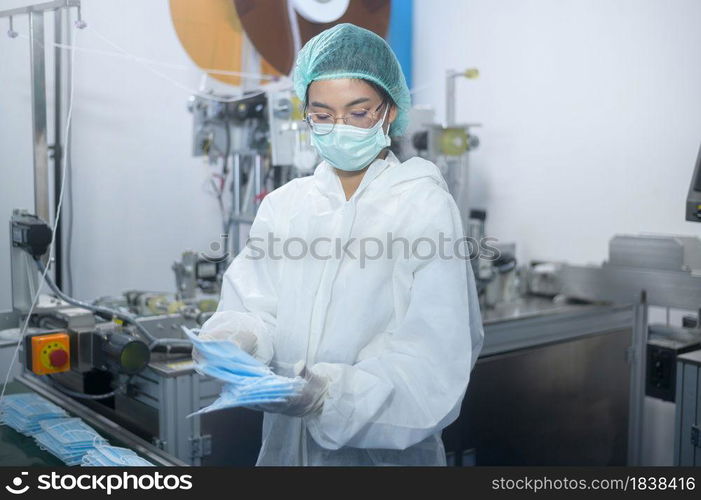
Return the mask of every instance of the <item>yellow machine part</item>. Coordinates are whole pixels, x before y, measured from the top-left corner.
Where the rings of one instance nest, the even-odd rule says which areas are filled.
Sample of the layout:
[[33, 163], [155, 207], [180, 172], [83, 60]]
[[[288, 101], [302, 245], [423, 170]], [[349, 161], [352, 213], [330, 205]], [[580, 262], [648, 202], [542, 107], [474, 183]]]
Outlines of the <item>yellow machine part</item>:
[[219, 303], [215, 300], [211, 299], [204, 299], [198, 302], [198, 308], [203, 312], [212, 312], [216, 311], [218, 304]]
[[440, 132], [439, 143], [439, 148], [441, 153], [450, 156], [459, 156], [465, 153], [469, 148], [469, 137], [467, 131], [463, 128], [448, 128]]
[[178, 313], [184, 306], [185, 308], [185, 303], [181, 301], [173, 301], [168, 304], [167, 310], [168, 314], [173, 314]]
[[70, 370], [70, 345], [68, 333], [54, 333], [52, 334], [38, 335], [31, 338], [32, 363], [31, 369], [34, 374], [41, 375], [63, 372]]

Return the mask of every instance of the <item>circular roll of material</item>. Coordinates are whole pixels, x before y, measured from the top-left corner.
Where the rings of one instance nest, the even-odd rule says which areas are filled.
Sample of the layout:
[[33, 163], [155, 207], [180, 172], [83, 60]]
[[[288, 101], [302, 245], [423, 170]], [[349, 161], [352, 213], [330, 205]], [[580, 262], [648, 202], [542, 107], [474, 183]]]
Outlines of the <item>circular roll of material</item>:
[[[177, 36], [188, 55], [198, 67], [205, 69], [213, 69], [227, 71], [242, 71], [242, 51], [244, 35], [240, 20], [231, 0], [170, 0], [170, 9], [173, 26]], [[241, 77], [216, 73], [209, 73], [210, 76], [222, 82], [237, 86], [241, 85]], [[262, 61], [260, 72], [265, 74], [280, 75], [268, 62]]]
[[[290, 21], [288, 1], [292, 2], [291, 7], [296, 9], [295, 0], [233, 0], [239, 19], [246, 34], [256, 49], [275, 70], [288, 76], [292, 71], [296, 55], [293, 31]], [[303, 45], [313, 37], [326, 29], [341, 23], [351, 23], [372, 31], [384, 38], [389, 26], [391, 0], [349, 0], [344, 13], [336, 21], [321, 23], [312, 21], [296, 10], [294, 13], [299, 30], [300, 45]], [[311, 0], [304, 3], [310, 6], [319, 0]], [[311, 15], [305, 10], [307, 16]]]

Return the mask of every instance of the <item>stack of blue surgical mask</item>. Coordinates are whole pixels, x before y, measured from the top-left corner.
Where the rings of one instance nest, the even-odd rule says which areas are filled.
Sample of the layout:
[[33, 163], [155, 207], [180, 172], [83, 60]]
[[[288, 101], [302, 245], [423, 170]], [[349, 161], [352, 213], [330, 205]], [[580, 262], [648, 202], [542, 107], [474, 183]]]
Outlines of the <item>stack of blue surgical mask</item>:
[[107, 441], [103, 438], [93, 429], [78, 418], [60, 418], [62, 419], [45, 420], [40, 422], [42, 431], [37, 433], [34, 437], [39, 447], [50, 452], [68, 465], [75, 465], [80, 464], [83, 457], [87, 452], [100, 445], [106, 445]]
[[242, 350], [235, 344], [229, 341], [211, 340], [201, 340], [190, 330], [185, 329], [186, 333], [201, 356], [202, 360], [196, 367], [197, 372], [219, 379], [225, 383], [219, 398], [212, 404], [190, 415], [195, 415], [225, 408], [260, 405], [270, 403], [283, 402], [300, 391], [304, 384], [304, 380], [298, 377], [292, 378], [278, 376], [266, 365]]
[[89, 467], [101, 467], [105, 466], [109, 467], [136, 466], [154, 466], [151, 462], [139, 456], [132, 450], [125, 448], [107, 445], [99, 445], [90, 450], [83, 456], [81, 465]]
[[40, 422], [46, 420], [67, 417], [68, 415], [63, 409], [54, 404], [35, 393], [23, 393], [8, 395], [4, 397], [0, 406], [0, 422], [9, 426], [19, 432], [28, 436], [32, 436], [41, 430]]

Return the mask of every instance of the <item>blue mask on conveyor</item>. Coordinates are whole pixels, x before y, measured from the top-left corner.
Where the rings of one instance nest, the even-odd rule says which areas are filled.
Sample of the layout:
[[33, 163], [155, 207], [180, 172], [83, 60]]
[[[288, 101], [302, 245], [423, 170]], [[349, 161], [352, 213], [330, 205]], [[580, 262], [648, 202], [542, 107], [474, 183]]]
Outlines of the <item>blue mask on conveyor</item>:
[[78, 418], [62, 418], [51, 420], [45, 420], [40, 423], [42, 431], [38, 432], [34, 437], [40, 447], [53, 454], [68, 465], [76, 465], [80, 463], [82, 458], [88, 451], [96, 446], [107, 444], [106, 440], [100, 436], [97, 432]]
[[17, 431], [26, 435], [32, 436], [41, 430], [40, 421], [57, 418], [68, 417], [68, 414], [61, 408], [35, 393], [23, 393], [8, 395], [4, 397], [0, 406], [0, 422], [9, 426]]
[[116, 467], [127, 466], [154, 466], [151, 462], [140, 457], [136, 453], [130, 449], [106, 445], [99, 445], [85, 454], [80, 465], [85, 466], [97, 466]]

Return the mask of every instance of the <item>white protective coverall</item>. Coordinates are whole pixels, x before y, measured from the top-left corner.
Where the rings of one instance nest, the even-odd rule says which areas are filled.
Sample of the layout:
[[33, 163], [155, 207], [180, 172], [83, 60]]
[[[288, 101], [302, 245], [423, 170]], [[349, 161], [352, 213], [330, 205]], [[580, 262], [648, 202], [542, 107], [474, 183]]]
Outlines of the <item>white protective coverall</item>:
[[[319, 164], [312, 176], [292, 180], [264, 197], [250, 232], [249, 242], [225, 273], [221, 301], [212, 321], [220, 325], [256, 318], [257, 356], [281, 375], [293, 376], [295, 364], [303, 361], [313, 373], [329, 379], [328, 392], [321, 411], [301, 418], [265, 413], [258, 465], [446, 465], [445, 452], [440, 435], [442, 430], [458, 417], [470, 374], [480, 352], [484, 336], [472, 270], [463, 244], [462, 259], [452, 255], [455, 242], [463, 238], [460, 214], [436, 165], [419, 157], [400, 163], [391, 151], [385, 160], [376, 159], [367, 170], [358, 189], [347, 202], [338, 175], [325, 161]], [[439, 235], [450, 241], [440, 254]]]

